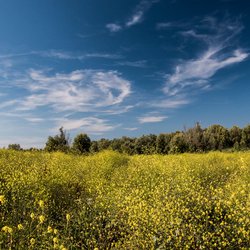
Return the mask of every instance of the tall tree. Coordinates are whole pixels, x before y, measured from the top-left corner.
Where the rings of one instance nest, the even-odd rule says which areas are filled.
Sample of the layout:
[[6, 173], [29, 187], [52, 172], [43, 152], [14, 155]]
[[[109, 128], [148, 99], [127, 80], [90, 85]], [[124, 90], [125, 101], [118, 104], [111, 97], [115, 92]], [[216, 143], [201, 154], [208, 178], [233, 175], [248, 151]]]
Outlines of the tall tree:
[[194, 127], [189, 129], [186, 131], [185, 132], [185, 137], [188, 147], [188, 151], [191, 152], [199, 152], [204, 151], [205, 145], [203, 134], [203, 130], [198, 122], [197, 122], [195, 126]]
[[249, 150], [250, 146], [250, 124], [248, 125], [242, 129], [242, 134], [241, 143], [240, 143], [242, 148], [246, 149], [248, 148]]
[[187, 152], [188, 148], [187, 142], [186, 141], [185, 136], [183, 132], [179, 132], [175, 134], [172, 138], [170, 142], [170, 153], [182, 153]]
[[234, 126], [229, 130], [230, 142], [230, 147], [233, 147], [235, 150], [239, 150], [240, 149], [240, 145], [242, 137], [242, 131], [239, 127], [235, 126]]
[[160, 134], [157, 136], [156, 143], [156, 149], [157, 153], [162, 154], [168, 154], [170, 150], [170, 144], [171, 138], [174, 136], [171, 134]]
[[205, 130], [204, 135], [205, 142], [208, 150], [221, 150], [229, 147], [230, 146], [229, 133], [227, 129], [220, 125], [212, 125]]
[[69, 139], [68, 134], [67, 136], [65, 129], [64, 131], [62, 126], [59, 130], [59, 135], [53, 136], [55, 137], [49, 136], [45, 146], [45, 151], [51, 152], [55, 151], [68, 152], [69, 148]]
[[78, 134], [74, 139], [72, 147], [73, 152], [80, 154], [88, 153], [90, 152], [91, 140], [88, 136], [89, 135], [85, 134], [81, 133], [82, 134]]
[[144, 135], [136, 139], [135, 144], [135, 148], [137, 153], [140, 154], [152, 154], [156, 153], [156, 140], [157, 136], [152, 134], [148, 135]]

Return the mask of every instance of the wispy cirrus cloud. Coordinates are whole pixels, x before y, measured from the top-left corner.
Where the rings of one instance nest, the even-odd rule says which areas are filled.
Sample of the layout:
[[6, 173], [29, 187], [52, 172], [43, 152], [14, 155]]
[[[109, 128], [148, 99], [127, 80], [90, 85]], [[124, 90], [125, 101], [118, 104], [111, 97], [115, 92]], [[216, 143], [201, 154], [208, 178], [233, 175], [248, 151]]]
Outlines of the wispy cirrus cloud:
[[140, 60], [136, 61], [125, 61], [117, 62], [117, 65], [122, 66], [134, 67], [139, 68], [146, 68], [147, 66], [147, 60]]
[[212, 90], [214, 82], [214, 77], [218, 71], [242, 62], [248, 58], [249, 54], [246, 50], [236, 45], [236, 38], [243, 28], [241, 24], [238, 20], [234, 21], [226, 19], [220, 23], [216, 18], [208, 16], [200, 21], [191, 29], [179, 31], [180, 35], [198, 42], [206, 46], [206, 49], [198, 53], [198, 56], [187, 60], [179, 60], [172, 73], [165, 76], [166, 81], [163, 90], [167, 99], [154, 105], [165, 107], [177, 107], [190, 103], [190, 95], [199, 93], [206, 90]]
[[140, 2], [136, 7], [133, 14], [131, 15], [125, 25], [127, 26], [125, 27], [130, 27], [139, 23], [143, 21], [145, 13], [150, 9], [152, 5], [160, 1], [158, 0], [150, 0], [152, 1], [146, 0], [144, 0]]
[[123, 128], [126, 130], [131, 131], [135, 131], [139, 129], [136, 127], [129, 127], [127, 128]]
[[37, 51], [32, 53], [43, 57], [45, 57], [54, 58], [66, 60], [82, 60], [90, 58], [95, 58], [114, 59], [119, 59], [123, 58], [123, 56], [119, 54], [100, 53], [97, 52], [93, 53], [79, 53], [81, 52], [75, 53], [65, 51], [53, 50], [49, 50], [47, 51]]
[[58, 112], [63, 111], [88, 112], [105, 107], [109, 107], [117, 104], [121, 104], [125, 98], [129, 96], [131, 92], [131, 86], [130, 82], [122, 78], [117, 71], [106, 71], [80, 70], [73, 71], [67, 74], [59, 73], [52, 75], [48, 72], [41, 70], [37, 70], [31, 69], [26, 76], [17, 83], [19, 87], [27, 90], [28, 92], [27, 96], [18, 101], [17, 110], [33, 110], [39, 107], [45, 106], [49, 106]]
[[152, 123], [161, 122], [168, 118], [167, 116], [151, 115], [144, 115], [146, 116], [138, 117], [139, 124], [140, 123]]
[[70, 131], [79, 130], [82, 132], [87, 133], [93, 135], [100, 135], [106, 132], [112, 131], [113, 130], [119, 126], [119, 124], [115, 125], [113, 124], [109, 124], [107, 120], [94, 117], [83, 117], [85, 118], [75, 119], [69, 119], [65, 118], [56, 120], [56, 124], [57, 124], [53, 131], [57, 131], [60, 126], [63, 126], [65, 129]]
[[[67, 73], [53, 72], [47, 69], [39, 69], [41, 70], [32, 69], [22, 72], [12, 69], [7, 69], [5, 78], [0, 79], [0, 84], [6, 92], [2, 96], [0, 104], [0, 111], [9, 116], [19, 118], [34, 124], [45, 121], [50, 115], [57, 116], [57, 114], [72, 113], [87, 113], [98, 112], [99, 115], [106, 116], [122, 114], [132, 109], [133, 105], [124, 104], [124, 101], [132, 94], [131, 86], [131, 82], [127, 80], [117, 71], [89, 70], [77, 70]], [[48, 108], [51, 113], [47, 115], [40, 111]], [[15, 97], [12, 96], [12, 88], [16, 93]], [[9, 87], [4, 89], [4, 86]], [[34, 114], [40, 114], [38, 116]]]
[[111, 32], [117, 32], [122, 30], [125, 28], [129, 28], [142, 22], [143, 22], [145, 14], [152, 6], [154, 4], [160, 1], [161, 0], [141, 0], [137, 6], [135, 8], [133, 12], [128, 18], [126, 22], [122, 25], [115, 23], [110, 23], [106, 24], [106, 28]]
[[106, 25], [106, 28], [111, 32], [117, 32], [121, 30], [122, 28], [122, 26], [115, 23], [110, 23]]
[[160, 30], [178, 28], [184, 28], [188, 26], [188, 24], [183, 22], [178, 22], [174, 21], [176, 22], [165, 22], [157, 23], [156, 25], [156, 29]]

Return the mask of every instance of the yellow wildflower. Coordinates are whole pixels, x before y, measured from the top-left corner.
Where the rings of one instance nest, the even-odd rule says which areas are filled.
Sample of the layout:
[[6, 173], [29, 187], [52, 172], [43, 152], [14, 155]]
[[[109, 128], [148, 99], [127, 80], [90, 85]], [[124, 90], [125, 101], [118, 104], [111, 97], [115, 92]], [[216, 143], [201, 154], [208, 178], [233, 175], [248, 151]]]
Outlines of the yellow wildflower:
[[44, 215], [40, 215], [39, 218], [40, 223], [42, 224], [45, 220], [45, 216]]
[[67, 213], [66, 216], [66, 220], [69, 221], [71, 217], [70, 214]]
[[48, 226], [47, 231], [49, 233], [53, 233], [53, 228], [50, 226]]
[[18, 230], [23, 230], [24, 228], [22, 224], [18, 224], [18, 227], [17, 225]]
[[44, 206], [44, 201], [43, 200], [39, 200], [39, 202], [38, 203], [41, 208], [45, 207]]
[[30, 216], [33, 221], [35, 217], [35, 214], [33, 213], [31, 213]]
[[30, 239], [30, 244], [33, 245], [35, 244], [35, 239], [33, 238]]
[[8, 226], [4, 226], [2, 229], [2, 231], [4, 231], [6, 233], [12, 234], [13, 230], [12, 228]]
[[0, 195], [0, 204], [4, 204], [6, 200], [5, 201], [5, 196], [4, 195]]

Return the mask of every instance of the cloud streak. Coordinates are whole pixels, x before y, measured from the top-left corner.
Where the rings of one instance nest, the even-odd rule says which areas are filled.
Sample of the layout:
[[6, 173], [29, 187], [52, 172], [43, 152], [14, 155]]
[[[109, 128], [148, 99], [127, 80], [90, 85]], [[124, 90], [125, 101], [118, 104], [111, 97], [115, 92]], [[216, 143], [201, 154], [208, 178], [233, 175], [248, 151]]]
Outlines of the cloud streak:
[[143, 22], [145, 14], [152, 6], [154, 4], [160, 1], [161, 0], [141, 0], [140, 2], [135, 8], [132, 14], [133, 15], [130, 15], [124, 25], [120, 25], [116, 23], [110, 23], [106, 24], [106, 27], [109, 31], [114, 33], [122, 30], [125, 28], [129, 28]]
[[191, 29], [178, 33], [186, 38], [194, 40], [206, 46], [206, 49], [203, 51], [195, 58], [180, 61], [175, 67], [172, 74], [166, 75], [166, 81], [163, 90], [167, 98], [166, 100], [154, 105], [161, 106], [165, 108], [175, 108], [186, 104], [190, 102], [190, 96], [193, 94], [212, 89], [215, 75], [220, 70], [239, 63], [247, 59], [249, 55], [245, 50], [236, 46], [233, 49], [236, 36], [244, 29], [238, 21], [224, 20], [223, 22], [219, 22], [213, 17], [206, 17], [197, 24], [195, 29]]
[[67, 130], [71, 131], [75, 130], [79, 130], [82, 132], [87, 133], [93, 135], [100, 135], [106, 132], [112, 131], [113, 130], [119, 126], [120, 125], [113, 125], [109, 124], [106, 120], [94, 117], [84, 117], [86, 118], [76, 119], [65, 119], [67, 118], [57, 120], [57, 126], [52, 130], [57, 131], [58, 127], [62, 126]]
[[107, 107], [111, 107], [122, 103], [131, 93], [131, 86], [130, 82], [122, 78], [120, 74], [116, 71], [105, 71], [83, 70], [77, 70], [66, 74], [60, 73], [51, 74], [48, 72], [41, 70], [37, 70], [31, 69], [21, 82], [19, 83], [19, 87], [26, 89], [29, 94], [21, 100], [18, 100], [17, 110], [33, 110], [40, 107], [49, 106], [58, 112], [66, 111], [81, 112], [88, 112]]
[[154, 116], [150, 115], [148, 116], [143, 116], [138, 118], [139, 123], [143, 124], [144, 123], [154, 123], [161, 122], [168, 118], [167, 116]]

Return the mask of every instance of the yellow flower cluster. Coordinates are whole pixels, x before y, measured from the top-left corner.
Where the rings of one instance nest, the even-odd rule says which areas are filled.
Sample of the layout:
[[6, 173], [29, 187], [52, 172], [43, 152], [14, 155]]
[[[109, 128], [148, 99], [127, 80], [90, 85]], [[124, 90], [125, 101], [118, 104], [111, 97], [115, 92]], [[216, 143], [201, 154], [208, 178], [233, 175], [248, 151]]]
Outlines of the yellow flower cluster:
[[0, 215], [3, 225], [0, 236], [0, 249], [18, 249], [19, 245], [26, 249], [137, 249], [250, 249], [250, 152], [230, 153], [221, 153], [169, 155], [165, 156], [157, 155], [146, 156], [142, 155], [130, 156], [108, 151], [88, 156], [72, 156], [61, 153], [27, 152], [17, 152], [5, 150], [0, 150], [0, 165], [2, 181], [0, 185]]

